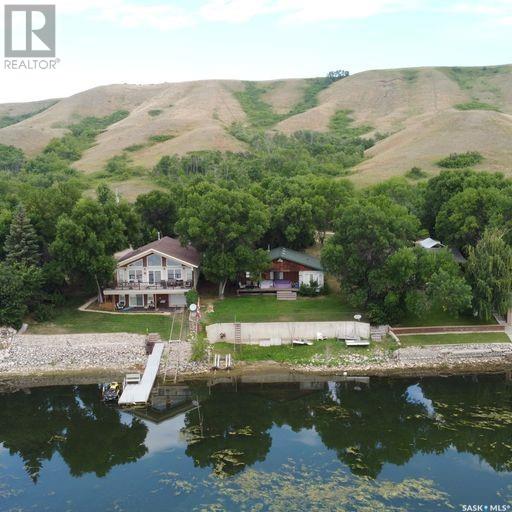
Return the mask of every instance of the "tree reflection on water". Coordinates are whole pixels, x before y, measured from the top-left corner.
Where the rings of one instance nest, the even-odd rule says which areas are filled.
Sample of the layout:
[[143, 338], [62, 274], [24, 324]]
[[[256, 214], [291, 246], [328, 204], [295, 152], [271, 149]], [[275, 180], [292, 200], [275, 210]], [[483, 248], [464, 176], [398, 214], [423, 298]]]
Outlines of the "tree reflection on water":
[[[175, 413], [183, 419], [182, 440], [185, 453], [197, 467], [210, 468], [214, 475], [224, 477], [240, 474], [247, 467], [265, 460], [272, 447], [272, 428], [286, 426], [296, 433], [308, 428], [355, 476], [377, 478], [385, 464], [404, 465], [416, 454], [441, 454], [450, 448], [476, 455], [498, 472], [512, 471], [512, 391], [510, 382], [499, 376], [423, 379], [419, 382], [405, 379], [372, 379], [368, 385], [354, 382], [322, 383], [308, 381], [273, 384], [244, 384], [239, 382], [208, 387], [203, 383], [190, 383], [186, 408], [181, 400]], [[27, 392], [0, 395], [0, 442], [10, 453], [20, 455], [29, 476], [37, 483], [44, 463], [58, 453], [76, 478], [89, 472], [103, 478], [115, 466], [139, 460], [147, 451], [145, 439], [155, 417], [146, 410], [143, 420], [100, 403], [97, 386], [35, 388]], [[199, 407], [193, 407], [190, 397], [198, 397]], [[276, 450], [293, 449], [288, 446], [275, 446]], [[167, 428], [181, 428], [170, 421]], [[171, 415], [159, 420], [161, 425]]]
[[288, 426], [295, 432], [305, 429], [314, 429], [325, 446], [335, 451], [339, 460], [356, 475], [377, 478], [386, 463], [403, 465], [417, 453], [442, 453], [450, 447], [478, 456], [497, 471], [512, 471], [512, 419], [510, 383], [501, 378], [488, 377], [462, 377], [443, 379], [423, 379], [420, 384], [423, 395], [432, 401], [432, 405], [411, 400], [408, 390], [418, 382], [402, 379], [372, 379], [370, 386], [347, 382], [334, 384], [334, 390], [326, 385], [319, 391], [301, 390], [299, 384], [251, 385], [214, 387], [210, 395], [201, 400], [201, 414], [194, 410], [186, 413], [184, 431], [188, 440], [186, 452], [199, 467], [212, 467], [215, 473], [223, 475], [235, 474], [258, 461], [264, 460], [272, 445], [271, 426]]
[[104, 476], [116, 465], [136, 461], [148, 451], [144, 443], [148, 429], [144, 423], [135, 417], [128, 423], [121, 422], [121, 412], [100, 402], [98, 386], [34, 388], [28, 392], [21, 391], [14, 394], [0, 394], [0, 442], [12, 454], [18, 454], [22, 459], [27, 472], [35, 483], [38, 479], [44, 460], [50, 460], [54, 453], [59, 453], [69, 468], [70, 474], [77, 477], [89, 472], [94, 473], [100, 477]]

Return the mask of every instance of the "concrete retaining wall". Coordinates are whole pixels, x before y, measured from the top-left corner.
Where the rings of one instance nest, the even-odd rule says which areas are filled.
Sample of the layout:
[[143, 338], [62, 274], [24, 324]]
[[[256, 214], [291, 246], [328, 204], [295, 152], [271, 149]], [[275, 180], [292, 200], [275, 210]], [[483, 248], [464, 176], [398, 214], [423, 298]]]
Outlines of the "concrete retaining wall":
[[[242, 343], [257, 343], [262, 340], [273, 338], [281, 338], [283, 342], [289, 342], [294, 338], [316, 339], [318, 331], [328, 338], [345, 337], [353, 337], [358, 336], [362, 338], [369, 339], [370, 335], [370, 324], [366, 323], [351, 321], [334, 321], [332, 322], [279, 322], [257, 323], [241, 323], [241, 339]], [[223, 340], [229, 341], [233, 341], [235, 337], [235, 323], [219, 323], [210, 325], [206, 327], [208, 341], [212, 343]], [[222, 332], [225, 336], [221, 337]]]

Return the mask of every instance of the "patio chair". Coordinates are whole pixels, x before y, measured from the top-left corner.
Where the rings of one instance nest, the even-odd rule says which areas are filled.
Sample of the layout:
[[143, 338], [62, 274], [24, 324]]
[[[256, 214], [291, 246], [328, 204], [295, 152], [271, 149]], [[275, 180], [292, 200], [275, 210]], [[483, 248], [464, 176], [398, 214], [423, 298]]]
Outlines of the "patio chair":
[[126, 305], [124, 301], [120, 301], [116, 303], [116, 310], [118, 310], [120, 311], [125, 309]]

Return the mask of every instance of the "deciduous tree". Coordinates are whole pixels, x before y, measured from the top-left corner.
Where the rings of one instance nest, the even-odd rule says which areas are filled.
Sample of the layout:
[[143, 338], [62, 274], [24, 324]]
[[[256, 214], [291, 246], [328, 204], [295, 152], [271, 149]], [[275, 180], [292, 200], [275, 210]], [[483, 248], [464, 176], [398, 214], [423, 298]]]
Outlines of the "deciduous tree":
[[473, 291], [473, 301], [475, 310], [482, 319], [490, 319], [494, 311], [504, 315], [512, 304], [512, 248], [503, 240], [503, 233], [498, 230], [488, 230], [474, 248], [470, 247], [466, 272]]
[[207, 279], [217, 282], [219, 286], [219, 298], [223, 297], [227, 282], [236, 278], [240, 272], [260, 270], [266, 263], [266, 251], [254, 249], [255, 244], [263, 235], [268, 228], [269, 216], [267, 208], [259, 201], [249, 194], [234, 190], [229, 190], [203, 182], [190, 191], [185, 204], [179, 211], [180, 219], [175, 227], [183, 243], [192, 243], [202, 254], [202, 269]]

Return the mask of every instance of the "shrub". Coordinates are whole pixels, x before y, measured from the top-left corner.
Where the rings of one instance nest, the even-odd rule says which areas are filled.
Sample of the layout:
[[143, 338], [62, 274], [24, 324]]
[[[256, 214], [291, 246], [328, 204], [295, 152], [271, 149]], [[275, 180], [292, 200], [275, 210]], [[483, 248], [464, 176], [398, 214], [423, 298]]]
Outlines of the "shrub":
[[152, 116], [150, 117], [155, 117], [160, 115], [164, 111], [161, 109], [153, 109], [148, 111], [148, 115]]
[[350, 110], [338, 110], [331, 119], [329, 124], [330, 130], [340, 137], [357, 137], [372, 130], [372, 127], [368, 125], [363, 125], [355, 127], [352, 126], [353, 120], [349, 115], [353, 112]]
[[200, 334], [196, 338], [192, 340], [192, 346], [191, 361], [201, 361], [205, 359], [207, 355], [208, 349], [208, 341], [203, 333], [198, 333]]
[[146, 144], [135, 144], [125, 148], [124, 150], [130, 152], [135, 152], [140, 150], [146, 147]]
[[189, 306], [192, 304], [197, 304], [198, 298], [198, 291], [193, 289], [186, 292], [185, 295], [187, 306]]
[[34, 319], [38, 322], [44, 322], [49, 321], [53, 319], [55, 315], [55, 310], [53, 305], [49, 304], [41, 303], [35, 307], [34, 315]]
[[422, 179], [427, 177], [427, 173], [420, 168], [415, 166], [414, 165], [405, 175], [406, 177], [410, 179], [417, 180]]
[[172, 139], [175, 137], [172, 135], [166, 134], [163, 134], [159, 135], [154, 135], [149, 137], [149, 141], [153, 143], [159, 143], [164, 142], [168, 140]]
[[479, 163], [483, 161], [483, 156], [479, 152], [473, 151], [469, 151], [465, 153], [453, 153], [437, 162], [437, 166], [445, 168], [455, 168], [457, 169], [470, 167]]
[[299, 288], [298, 293], [301, 296], [306, 296], [310, 297], [312, 296], [316, 296], [320, 294], [319, 286], [317, 281], [312, 281], [308, 284], [302, 283]]
[[500, 112], [500, 109], [494, 105], [482, 102], [475, 100], [467, 102], [456, 104], [454, 107], [459, 110], [465, 111], [470, 110], [487, 110]]

